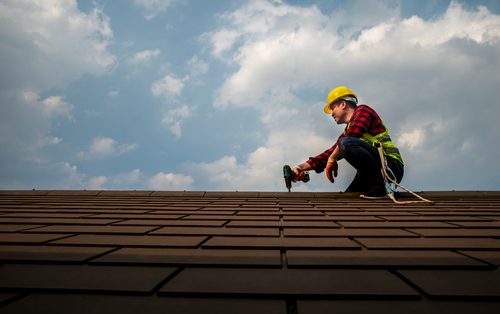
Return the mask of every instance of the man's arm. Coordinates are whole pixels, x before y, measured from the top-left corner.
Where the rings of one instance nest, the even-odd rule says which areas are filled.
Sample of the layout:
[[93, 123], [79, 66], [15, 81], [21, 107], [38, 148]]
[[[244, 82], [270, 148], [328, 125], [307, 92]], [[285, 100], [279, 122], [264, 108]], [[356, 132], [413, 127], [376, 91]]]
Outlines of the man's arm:
[[341, 156], [340, 153], [338, 146], [337, 145], [329, 157], [329, 159], [332, 158], [336, 160], [340, 159]]
[[[328, 159], [333, 152], [337, 146], [335, 142], [334, 146], [328, 149], [322, 153], [315, 157], [311, 157], [303, 164], [297, 165], [306, 167], [311, 166], [306, 170], [313, 170], [318, 173], [322, 173], [325, 168], [327, 164]], [[306, 164], [307, 162], [308, 166], [304, 164]]]
[[[339, 153], [338, 145], [333, 151], [331, 155], [329, 156], [326, 169], [327, 169], [327, 176], [333, 184], [334, 180], [332, 176], [332, 171], [335, 178], [337, 175], [338, 166], [337, 164], [337, 160], [340, 156], [340, 151]], [[292, 170], [296, 173], [294, 174], [299, 175], [300, 172], [305, 171], [314, 170], [312, 166], [307, 162], [295, 166]]]
[[305, 162], [305, 163], [300, 164], [296, 166], [292, 169], [295, 173], [297, 175], [302, 171], [306, 171], [313, 170], [313, 168], [309, 163]]
[[[314, 168], [307, 162], [305, 162], [303, 163], [298, 165], [293, 168], [294, 171], [297, 175], [301, 169], [303, 171], [307, 171], [314, 170]], [[338, 146], [336, 146], [332, 153], [329, 156], [329, 158], [333, 158], [337, 161], [340, 157], [340, 152], [338, 148]], [[297, 169], [297, 172], [296, 169], [296, 168], [300, 168], [300, 170]]]

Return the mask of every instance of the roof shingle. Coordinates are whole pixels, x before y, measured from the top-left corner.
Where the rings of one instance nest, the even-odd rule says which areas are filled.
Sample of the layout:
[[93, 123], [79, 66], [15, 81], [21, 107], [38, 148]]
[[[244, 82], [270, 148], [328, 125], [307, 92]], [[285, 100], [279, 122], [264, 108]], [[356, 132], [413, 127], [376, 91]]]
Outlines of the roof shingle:
[[[499, 310], [500, 301], [500, 191], [425, 191], [418, 194], [433, 200], [434, 204], [397, 205], [388, 200], [371, 201], [359, 199], [357, 193], [268, 192], [97, 191], [0, 191], [0, 313], [165, 313], [232, 313], [423, 313], [464, 312], [489, 313]], [[398, 193], [397, 198], [410, 197], [405, 193]]]

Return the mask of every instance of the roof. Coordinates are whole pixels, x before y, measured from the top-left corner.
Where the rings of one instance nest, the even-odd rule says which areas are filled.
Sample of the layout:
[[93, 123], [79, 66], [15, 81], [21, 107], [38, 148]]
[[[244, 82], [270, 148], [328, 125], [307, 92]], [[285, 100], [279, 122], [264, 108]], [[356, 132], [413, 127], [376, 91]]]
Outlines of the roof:
[[[0, 191], [0, 313], [217, 313], [421, 313], [466, 312], [491, 313], [498, 310], [500, 302], [500, 191], [452, 191], [419, 193], [435, 202], [431, 204], [396, 205], [389, 200], [372, 201], [359, 199], [357, 194], [336, 193], [123, 191]], [[402, 192], [397, 197], [409, 197]]]

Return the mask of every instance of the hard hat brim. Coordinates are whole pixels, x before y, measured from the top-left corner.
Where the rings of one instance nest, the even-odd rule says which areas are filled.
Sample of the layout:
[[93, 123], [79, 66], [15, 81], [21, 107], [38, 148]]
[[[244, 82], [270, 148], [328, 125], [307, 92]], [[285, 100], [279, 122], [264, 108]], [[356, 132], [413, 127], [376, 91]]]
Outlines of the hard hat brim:
[[333, 112], [330, 107], [331, 104], [327, 104], [324, 108], [324, 112], [327, 114], [331, 114]]

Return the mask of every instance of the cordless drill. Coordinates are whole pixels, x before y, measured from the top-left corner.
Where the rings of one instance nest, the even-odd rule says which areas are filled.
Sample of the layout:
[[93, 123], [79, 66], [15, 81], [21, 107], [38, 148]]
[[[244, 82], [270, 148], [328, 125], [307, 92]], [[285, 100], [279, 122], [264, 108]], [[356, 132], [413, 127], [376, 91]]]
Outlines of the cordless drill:
[[289, 165], [285, 165], [283, 168], [284, 177], [286, 186], [289, 192], [292, 186], [292, 182], [302, 181], [305, 183], [309, 181], [310, 179], [309, 175], [309, 171], [303, 171], [298, 174], [300, 175], [296, 175], [294, 171], [293, 172]]

